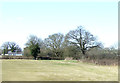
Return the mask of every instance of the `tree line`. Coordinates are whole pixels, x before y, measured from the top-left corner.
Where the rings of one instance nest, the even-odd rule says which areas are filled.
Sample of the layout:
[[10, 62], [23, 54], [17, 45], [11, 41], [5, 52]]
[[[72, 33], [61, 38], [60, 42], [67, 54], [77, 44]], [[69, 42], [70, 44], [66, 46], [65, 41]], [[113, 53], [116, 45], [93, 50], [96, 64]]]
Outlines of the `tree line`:
[[[67, 57], [71, 57], [73, 59], [104, 59], [104, 58], [109, 59], [117, 59], [117, 50], [113, 48], [104, 48], [104, 47], [101, 42], [97, 41], [96, 37], [88, 31], [86, 30], [81, 26], [80, 26], [73, 30], [69, 31], [66, 35], [64, 35], [61, 33], [55, 33], [51, 35], [48, 36], [48, 38], [46, 38], [43, 40], [34, 35], [30, 35], [27, 42], [26, 43], [26, 48], [25, 46], [23, 53], [24, 51], [24, 56], [31, 57], [32, 57], [36, 60], [39, 57], [49, 57], [61, 59], [65, 59]], [[21, 51], [19, 47], [19, 46], [14, 43], [7, 42], [2, 45], [4, 47], [3, 52], [6, 53], [8, 52], [8, 47], [13, 53], [16, 49], [17, 50]]]
[[29, 38], [26, 44], [26, 48], [24, 50], [24, 55], [28, 56], [29, 57], [30, 55], [34, 57], [35, 60], [38, 56], [48, 57], [47, 56], [51, 57], [55, 57], [61, 59], [65, 59], [66, 57], [70, 57], [74, 59], [104, 59], [104, 58], [109, 59], [116, 59], [117, 57], [117, 50], [113, 48], [107, 48], [109, 49], [104, 48], [104, 47], [101, 42], [97, 41], [96, 37], [92, 36], [94, 35], [92, 34], [86, 30], [81, 26], [77, 27], [77, 29], [69, 31], [66, 35], [64, 35], [61, 33], [56, 33], [48, 36], [48, 38], [46, 38], [43, 40], [42, 40], [36, 36], [33, 35], [29, 36]]

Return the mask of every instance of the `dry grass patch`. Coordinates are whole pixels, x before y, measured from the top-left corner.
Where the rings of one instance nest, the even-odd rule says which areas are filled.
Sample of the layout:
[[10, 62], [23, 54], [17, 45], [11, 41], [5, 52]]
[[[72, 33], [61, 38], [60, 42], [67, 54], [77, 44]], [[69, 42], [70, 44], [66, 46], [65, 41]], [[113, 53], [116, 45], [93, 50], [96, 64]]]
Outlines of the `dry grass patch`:
[[72, 60], [67, 61], [63, 60], [3, 60], [2, 63], [2, 76], [3, 76], [2, 80], [5, 81], [71, 81], [69, 80], [74, 81], [117, 81], [118, 79], [118, 66], [97, 66], [99, 65], [85, 63]]

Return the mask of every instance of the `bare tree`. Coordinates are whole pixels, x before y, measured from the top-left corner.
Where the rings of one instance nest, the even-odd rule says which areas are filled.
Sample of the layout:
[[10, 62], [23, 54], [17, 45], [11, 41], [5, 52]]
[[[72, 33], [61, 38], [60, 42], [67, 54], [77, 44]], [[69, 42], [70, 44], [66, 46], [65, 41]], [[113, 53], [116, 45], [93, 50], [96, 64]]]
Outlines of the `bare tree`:
[[3, 43], [2, 48], [3, 46], [3, 54], [8, 54], [9, 42], [4, 42], [6, 43]]
[[3, 54], [8, 54], [8, 51], [15, 52], [15, 51], [20, 52], [23, 50], [18, 46], [20, 45], [18, 45], [14, 42], [5, 42], [5, 44], [4, 42], [2, 46], [3, 48]]
[[14, 42], [9, 42], [9, 47], [11, 52], [15, 52], [19, 46]]
[[82, 26], [80, 26], [75, 30], [73, 30], [69, 32], [68, 33], [66, 36], [66, 37], [69, 41], [70, 43], [76, 45], [74, 46], [78, 46], [77, 47], [82, 53], [83, 54], [85, 55], [86, 51], [90, 49], [91, 48], [98, 47], [102, 44], [101, 43], [97, 42], [95, 37], [89, 32], [85, 30], [84, 30]]
[[49, 37], [45, 39], [45, 43], [47, 48], [51, 49], [52, 52], [53, 50], [54, 55], [57, 57], [59, 57], [61, 50], [62, 45], [64, 40], [64, 35], [60, 33], [56, 33], [58, 34], [49, 35]]

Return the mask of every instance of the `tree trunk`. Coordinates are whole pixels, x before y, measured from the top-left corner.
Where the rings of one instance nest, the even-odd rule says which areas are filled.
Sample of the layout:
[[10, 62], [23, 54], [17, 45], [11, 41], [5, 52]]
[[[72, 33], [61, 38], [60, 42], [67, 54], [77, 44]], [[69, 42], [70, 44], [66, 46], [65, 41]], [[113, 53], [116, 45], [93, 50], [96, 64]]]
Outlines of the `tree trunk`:
[[36, 60], [36, 56], [34, 56], [34, 60]]
[[82, 49], [82, 54], [85, 55], [85, 51], [83, 50]]

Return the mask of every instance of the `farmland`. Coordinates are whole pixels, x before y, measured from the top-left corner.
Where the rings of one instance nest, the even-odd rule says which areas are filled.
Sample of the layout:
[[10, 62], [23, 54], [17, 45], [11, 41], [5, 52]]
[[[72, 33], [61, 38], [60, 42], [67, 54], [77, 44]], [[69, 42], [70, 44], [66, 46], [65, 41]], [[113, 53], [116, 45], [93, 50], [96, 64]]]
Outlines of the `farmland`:
[[102, 66], [88, 63], [84, 63], [80, 61], [79, 62], [74, 60], [67, 60], [69, 61], [61, 60], [17, 60], [13, 59], [15, 60], [2, 60], [2, 81], [117, 81], [118, 79], [118, 66]]

